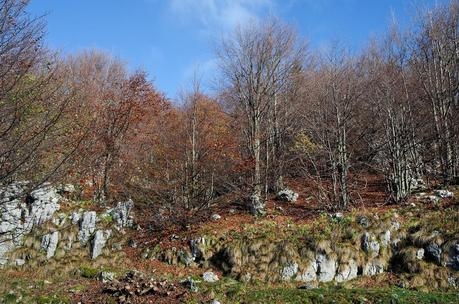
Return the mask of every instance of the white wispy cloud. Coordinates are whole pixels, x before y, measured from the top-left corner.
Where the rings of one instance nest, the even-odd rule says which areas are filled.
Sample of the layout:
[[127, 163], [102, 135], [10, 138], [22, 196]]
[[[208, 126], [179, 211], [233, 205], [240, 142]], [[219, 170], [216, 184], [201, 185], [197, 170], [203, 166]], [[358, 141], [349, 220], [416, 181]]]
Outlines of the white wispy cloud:
[[230, 29], [240, 24], [244, 24], [250, 21], [259, 19], [261, 15], [271, 10], [275, 4], [274, 0], [170, 0], [169, 9], [183, 21], [190, 22], [197, 22], [202, 26], [207, 28], [222, 29]]

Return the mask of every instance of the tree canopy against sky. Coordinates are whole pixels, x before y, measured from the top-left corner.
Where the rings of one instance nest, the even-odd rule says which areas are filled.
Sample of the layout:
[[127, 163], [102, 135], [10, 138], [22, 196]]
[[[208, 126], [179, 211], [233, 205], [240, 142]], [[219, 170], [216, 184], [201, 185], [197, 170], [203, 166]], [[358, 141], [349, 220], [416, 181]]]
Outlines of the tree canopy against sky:
[[28, 10], [35, 15], [47, 14], [47, 41], [50, 46], [67, 53], [89, 48], [102, 49], [126, 61], [133, 70], [139, 67], [144, 69], [153, 77], [158, 88], [172, 98], [177, 97], [177, 91], [191, 79], [195, 70], [199, 69], [204, 76], [203, 89], [208, 91], [213, 89], [213, 77], [218, 63], [213, 50], [213, 41], [221, 36], [231, 32], [237, 25], [260, 19], [270, 15], [274, 15], [295, 26], [301, 36], [310, 41], [310, 47], [320, 50], [327, 49], [336, 40], [345, 41], [351, 50], [359, 50], [366, 46], [369, 38], [381, 36], [387, 29], [387, 25], [394, 19], [402, 29], [408, 25], [416, 11], [415, 6], [431, 7], [448, 2], [444, 0], [403, 1], [397, 0], [371, 1], [359, 0], [324, 0], [320, 1], [304, 0], [141, 0], [130, 1], [112, 0], [91, 1], [86, 0], [73, 1], [33, 0]]

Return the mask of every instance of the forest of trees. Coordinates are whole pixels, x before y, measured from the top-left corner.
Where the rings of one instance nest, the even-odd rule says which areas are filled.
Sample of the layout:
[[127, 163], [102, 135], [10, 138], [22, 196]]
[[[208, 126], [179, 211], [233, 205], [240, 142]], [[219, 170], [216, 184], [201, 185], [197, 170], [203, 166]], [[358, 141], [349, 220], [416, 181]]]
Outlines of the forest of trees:
[[345, 210], [359, 198], [354, 177], [369, 173], [383, 176], [387, 186], [388, 202], [401, 204], [421, 180], [447, 184], [459, 184], [459, 0], [453, 0], [447, 5], [417, 12], [413, 27], [402, 31], [393, 23], [381, 39], [370, 41], [365, 49], [353, 54], [341, 43], [337, 42], [325, 52], [314, 52], [291, 26], [273, 18], [244, 26], [217, 42], [219, 87], [213, 96], [206, 95], [197, 76], [188, 91], [181, 92], [179, 102], [173, 102], [158, 91], [143, 71], [130, 72], [123, 61], [101, 51], [89, 50], [65, 57], [44, 46], [45, 18], [27, 14], [27, 1], [0, 0], [0, 185], [20, 180], [32, 181], [34, 186], [49, 181], [70, 183], [80, 186], [81, 194], [104, 205], [118, 199], [131, 198], [139, 203], [190, 213], [198, 212], [227, 199], [241, 201], [253, 215], [262, 215], [270, 195], [286, 187], [285, 178], [301, 177], [315, 185], [314, 197], [326, 210]]

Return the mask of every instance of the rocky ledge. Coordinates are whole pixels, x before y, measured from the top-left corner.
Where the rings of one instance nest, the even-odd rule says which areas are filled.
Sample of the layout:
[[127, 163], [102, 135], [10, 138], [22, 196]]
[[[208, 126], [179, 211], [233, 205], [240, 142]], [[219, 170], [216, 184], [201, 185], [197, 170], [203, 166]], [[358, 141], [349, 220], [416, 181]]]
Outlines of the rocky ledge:
[[[134, 224], [132, 212], [133, 204], [131, 200], [120, 202], [115, 207], [99, 213], [77, 202], [64, 198], [70, 193], [74, 191], [74, 187], [70, 185], [56, 187], [46, 183], [27, 194], [27, 182], [17, 182], [0, 189], [0, 267], [14, 266], [21, 267], [31, 262], [45, 262], [75, 254], [84, 255], [91, 259], [95, 259], [106, 251], [121, 249], [121, 244], [116, 242], [123, 233], [125, 228], [131, 228]], [[61, 207], [61, 203], [65, 203], [65, 211]], [[109, 242], [113, 248], [108, 248]]]
[[[410, 206], [402, 216], [392, 210], [382, 215], [362, 214], [354, 213], [350, 215], [337, 214], [324, 216], [309, 225], [301, 225], [289, 224], [280, 228], [274, 221], [266, 220], [256, 226], [248, 226], [245, 231], [238, 233], [218, 233], [203, 235], [188, 240], [188, 247], [178, 246], [160, 249], [159, 246], [144, 250], [143, 257], [156, 259], [172, 265], [183, 265], [187, 267], [213, 268], [227, 276], [243, 281], [260, 280], [270, 282], [284, 282], [289, 281], [307, 284], [308, 288], [323, 282], [344, 282], [366, 276], [370, 277], [390, 271], [397, 276], [400, 287], [419, 287], [428, 285], [432, 289], [459, 288], [459, 242], [457, 222], [459, 217], [458, 208], [440, 212]], [[440, 225], [448, 225], [442, 230]]]

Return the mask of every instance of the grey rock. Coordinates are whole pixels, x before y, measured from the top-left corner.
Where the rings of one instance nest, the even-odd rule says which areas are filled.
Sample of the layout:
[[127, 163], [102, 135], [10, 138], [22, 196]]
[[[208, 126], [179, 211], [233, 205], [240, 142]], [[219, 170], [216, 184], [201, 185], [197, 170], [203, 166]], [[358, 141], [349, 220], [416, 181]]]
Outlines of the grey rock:
[[361, 226], [365, 228], [369, 227], [370, 226], [370, 222], [368, 218], [365, 216], [359, 216], [356, 218], [356, 222]]
[[410, 179], [411, 189], [414, 191], [423, 191], [427, 189], [427, 186], [425, 182], [422, 178], [412, 178]]
[[102, 271], [99, 275], [99, 280], [103, 282], [104, 283], [106, 283], [114, 280], [115, 276], [115, 273], [106, 271]]
[[311, 261], [311, 263], [296, 277], [297, 281], [305, 282], [309, 282], [317, 280], [317, 274], [318, 266], [316, 261], [314, 260], [315, 261]]
[[217, 275], [213, 272], [212, 271], [208, 271], [203, 273], [203, 279], [205, 282], [212, 283], [217, 282], [219, 279]]
[[220, 304], [222, 303], [215, 299], [210, 303], [213, 304]]
[[57, 226], [62, 226], [66, 223], [67, 217], [67, 215], [62, 213], [52, 218], [52, 223]]
[[25, 194], [30, 183], [26, 182], [16, 182], [0, 188], [0, 265], [6, 264], [8, 260], [7, 256], [8, 252], [12, 251], [14, 248], [23, 244], [23, 237], [27, 234], [31, 232], [34, 227], [38, 227], [52, 219], [53, 215], [60, 207], [58, 203], [61, 198], [54, 187], [47, 183], [40, 186], [28, 195]]
[[299, 196], [299, 194], [290, 189], [282, 189], [284, 190], [280, 190], [277, 194], [277, 198], [280, 200], [288, 202], [296, 202]]
[[94, 232], [96, 228], [96, 212], [94, 211], [87, 211], [83, 213], [81, 222], [80, 223], [80, 229], [78, 233], [78, 239], [82, 245], [85, 245], [89, 240]]
[[198, 288], [196, 284], [196, 281], [194, 280], [190, 277], [189, 277], [186, 279], [181, 281], [180, 283], [186, 288], [193, 292], [198, 292]]
[[338, 282], [342, 282], [346, 281], [351, 280], [357, 277], [358, 271], [358, 266], [356, 261], [352, 259], [346, 264], [340, 264], [338, 270], [338, 271], [335, 277], [335, 281]]
[[337, 267], [337, 263], [336, 259], [327, 255], [323, 254], [319, 254], [316, 259], [317, 260], [318, 270], [318, 280], [321, 282], [328, 282], [333, 280], [335, 276]]
[[384, 272], [384, 265], [382, 261], [378, 259], [374, 259], [370, 261], [363, 267], [363, 272], [362, 272], [364, 276], [373, 276]]
[[378, 254], [380, 249], [380, 247], [379, 243], [375, 240], [374, 241], [374, 237], [367, 232], [365, 233], [364, 233], [361, 240], [361, 244], [362, 248], [365, 252], [370, 253]]
[[72, 184], [61, 184], [57, 189], [59, 193], [66, 194], [70, 194], [75, 192], [76, 190], [75, 186]]
[[454, 193], [450, 191], [446, 190], [434, 190], [435, 195], [436, 195], [441, 198], [449, 198], [454, 197]]
[[332, 215], [333, 220], [334, 219], [340, 221], [342, 218], [343, 220], [344, 214], [340, 212], [338, 212]]
[[451, 242], [445, 246], [445, 252], [448, 252], [445, 256], [445, 261], [444, 265], [454, 270], [459, 271], [459, 241], [453, 241]]
[[121, 227], [129, 227], [127, 228], [133, 227], [134, 223], [133, 217], [131, 213], [134, 206], [133, 200], [129, 200], [125, 202], [118, 202], [116, 207], [113, 208], [110, 213], [112, 215], [113, 219], [118, 226]]
[[291, 262], [289, 263], [283, 267], [280, 275], [282, 280], [285, 281], [291, 280], [298, 272], [298, 264], [294, 262]]
[[128, 244], [129, 247], [133, 248], [137, 248], [138, 246], [137, 242], [135, 240], [131, 239], [129, 239]]
[[31, 192], [27, 198], [31, 205], [30, 211], [29, 215], [32, 221], [34, 226], [39, 226], [44, 223], [50, 220], [55, 212], [59, 210], [60, 207], [58, 203], [61, 198], [56, 189], [49, 184], [45, 184]]
[[47, 259], [49, 259], [53, 257], [57, 248], [59, 236], [59, 233], [56, 231], [49, 234], [44, 235], [42, 238], [41, 244], [41, 248], [46, 251], [46, 255]]
[[383, 233], [381, 237], [381, 241], [382, 245], [386, 247], [390, 245], [391, 239], [391, 232], [392, 231], [388, 230]]
[[15, 265], [18, 266], [23, 266], [25, 264], [25, 260], [23, 259], [16, 259], [15, 261]]
[[399, 230], [401, 225], [400, 222], [396, 221], [392, 221], [391, 225], [391, 229], [395, 231], [398, 231]]
[[71, 216], [70, 217], [72, 224], [76, 225], [77, 224], [79, 223], [82, 217], [82, 213], [80, 212], [72, 212]]
[[180, 251], [179, 254], [179, 259], [181, 263], [188, 267], [189, 266], [194, 262], [194, 259], [191, 253], [187, 251]]
[[220, 215], [215, 213], [216, 214], [212, 214], [211, 216], [211, 220], [213, 221], [217, 221], [221, 219], [221, 216]]
[[434, 262], [438, 264], [440, 264], [441, 260], [441, 256], [442, 252], [441, 248], [435, 243], [431, 243], [425, 247], [425, 255], [426, 259]]
[[96, 259], [102, 252], [102, 251], [106, 244], [108, 239], [111, 237], [112, 231], [110, 230], [97, 230], [92, 241], [91, 253], [91, 257], [92, 259]]
[[421, 260], [425, 257], [424, 256], [425, 250], [422, 248], [421, 248], [417, 250], [416, 253], [416, 259]]
[[202, 238], [196, 238], [198, 239], [193, 239], [189, 241], [189, 245], [191, 252], [191, 254], [193, 261], [199, 261], [203, 257], [203, 253], [199, 245], [200, 244], [204, 242], [204, 239]]

